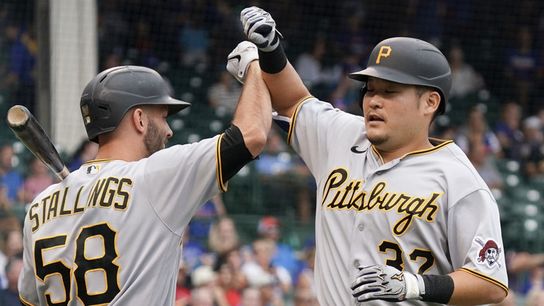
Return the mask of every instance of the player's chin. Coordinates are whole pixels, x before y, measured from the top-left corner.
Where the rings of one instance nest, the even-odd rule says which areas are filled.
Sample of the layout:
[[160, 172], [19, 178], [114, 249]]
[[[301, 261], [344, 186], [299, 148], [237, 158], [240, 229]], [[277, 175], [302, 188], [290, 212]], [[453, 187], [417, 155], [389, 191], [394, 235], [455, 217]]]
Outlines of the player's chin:
[[370, 142], [374, 145], [376, 146], [382, 144], [386, 142], [388, 138], [385, 134], [377, 131], [373, 131], [369, 130], [367, 132], [367, 137]]

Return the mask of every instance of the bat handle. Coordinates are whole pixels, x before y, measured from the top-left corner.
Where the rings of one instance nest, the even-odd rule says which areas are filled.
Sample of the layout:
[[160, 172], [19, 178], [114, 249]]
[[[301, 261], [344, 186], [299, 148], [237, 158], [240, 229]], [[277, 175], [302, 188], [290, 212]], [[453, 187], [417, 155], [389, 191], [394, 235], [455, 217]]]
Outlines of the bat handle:
[[64, 166], [62, 170], [59, 172], [55, 173], [57, 177], [61, 180], [65, 179], [70, 173], [70, 172], [66, 166]]

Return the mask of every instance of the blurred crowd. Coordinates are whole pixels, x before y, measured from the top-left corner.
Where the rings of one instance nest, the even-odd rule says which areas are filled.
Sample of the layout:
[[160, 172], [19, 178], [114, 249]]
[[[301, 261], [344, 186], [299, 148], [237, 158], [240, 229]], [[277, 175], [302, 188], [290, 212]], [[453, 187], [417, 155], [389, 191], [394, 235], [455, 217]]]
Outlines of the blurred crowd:
[[[544, 243], [538, 248], [520, 244], [518, 239], [526, 228], [507, 216], [531, 206], [544, 213], [544, 91], [539, 90], [544, 84], [544, 46], [538, 38], [544, 36], [544, 3], [534, 0], [521, 0], [514, 4], [498, 4], [490, 0], [386, 1], [275, 1], [273, 5], [258, 1], [243, 3], [230, 0], [167, 0], [156, 3], [140, 0], [98, 0], [99, 70], [123, 64], [143, 65], [156, 69], [170, 81], [175, 95], [193, 103], [193, 108], [228, 116], [233, 113], [242, 88], [225, 71], [225, 57], [242, 38], [238, 19], [240, 9], [248, 5], [262, 5], [273, 13], [286, 40], [285, 49], [299, 74], [314, 95], [348, 112], [361, 114], [359, 88], [345, 74], [362, 68], [373, 45], [385, 37], [405, 35], [428, 40], [445, 52], [452, 68], [453, 85], [446, 115], [436, 118], [432, 137], [453, 139], [465, 152], [497, 198], [503, 219], [504, 250], [510, 275], [511, 295], [502, 305], [543, 305], [544, 296]], [[238, 228], [240, 215], [231, 213], [229, 202], [218, 196], [202, 206], [186, 231], [182, 264], [179, 271], [176, 305], [246, 306], [251, 305], [316, 305], [312, 274], [314, 245], [311, 236], [293, 247], [282, 234], [284, 211], [292, 211], [298, 221], [313, 225], [315, 185], [309, 171], [284, 142], [280, 131], [272, 129], [266, 150], [253, 165], [261, 190], [262, 214], [249, 235]], [[0, 305], [18, 305], [16, 283], [21, 266], [22, 222], [26, 208], [36, 194], [56, 180], [42, 163], [32, 158], [15, 142], [2, 121], [0, 137]], [[3, 118], [7, 109], [15, 103], [34, 109], [38, 47], [34, 26], [33, 1], [8, 1], [0, 2], [0, 114]], [[96, 154], [96, 145], [84, 140], [77, 151], [66, 153], [69, 169], [76, 169]], [[535, 232], [543, 226], [544, 219], [537, 219]]]

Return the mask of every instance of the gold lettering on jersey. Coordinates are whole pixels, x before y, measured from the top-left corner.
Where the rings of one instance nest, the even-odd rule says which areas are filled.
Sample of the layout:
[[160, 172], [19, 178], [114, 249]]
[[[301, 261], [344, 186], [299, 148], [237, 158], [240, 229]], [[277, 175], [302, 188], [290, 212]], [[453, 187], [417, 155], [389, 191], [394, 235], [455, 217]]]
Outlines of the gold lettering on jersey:
[[122, 199], [122, 201], [116, 201], [112, 204], [114, 204], [114, 208], [117, 209], [123, 210], [127, 208], [130, 197], [130, 193], [124, 189], [127, 188], [129, 189], [132, 188], [132, 180], [131, 180], [127, 178], [123, 178], [119, 180], [119, 181], [117, 192], [118, 197]]
[[79, 190], [76, 197], [74, 204], [74, 208], [73, 212], [74, 214], [77, 213], [84, 211], [84, 206], [79, 206], [80, 200], [80, 196], [84, 186], [81, 186]]
[[[99, 180], [89, 188], [82, 186], [75, 192], [68, 187], [63, 189], [55, 190], [30, 206], [28, 217], [32, 225], [31, 229], [34, 232], [38, 230], [40, 226], [58, 217], [68, 216], [83, 212], [87, 209], [96, 207], [107, 208], [123, 211], [129, 207], [131, 194], [133, 183], [130, 178], [125, 178], [108, 177]], [[74, 193], [70, 198], [74, 199], [72, 203], [67, 203], [67, 195]]]
[[362, 184], [362, 180], [354, 180], [348, 179], [348, 173], [345, 169], [339, 168], [333, 170], [328, 177], [323, 192], [323, 198], [322, 205], [329, 209], [353, 209], [357, 211], [372, 210], [376, 210], [385, 212], [394, 210], [404, 216], [396, 222], [393, 228], [394, 234], [401, 235], [407, 231], [415, 218], [429, 222], [433, 222], [439, 207], [437, 202], [443, 193], [439, 192], [433, 192], [429, 197], [419, 197], [404, 193], [391, 192], [386, 190], [387, 182], [378, 182], [367, 190], [359, 190]]
[[[71, 214], [71, 211], [65, 209], [66, 202], [66, 198], [68, 187], [66, 187], [64, 191], [63, 199], [61, 204], [60, 211], [60, 216], [67, 215]], [[80, 192], [81, 190], [83, 188], [80, 188]]]

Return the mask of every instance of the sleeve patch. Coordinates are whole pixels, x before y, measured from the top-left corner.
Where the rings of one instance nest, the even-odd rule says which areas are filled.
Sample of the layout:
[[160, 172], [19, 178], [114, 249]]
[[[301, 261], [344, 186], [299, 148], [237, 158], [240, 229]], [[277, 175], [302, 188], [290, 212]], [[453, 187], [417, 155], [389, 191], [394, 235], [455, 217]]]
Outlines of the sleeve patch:
[[501, 268], [500, 260], [500, 256], [501, 256], [503, 252], [494, 239], [484, 239], [480, 237], [475, 237], [474, 241], [480, 248], [479, 253], [478, 251], [476, 262], [479, 264], [484, 265], [491, 269], [494, 268]]

